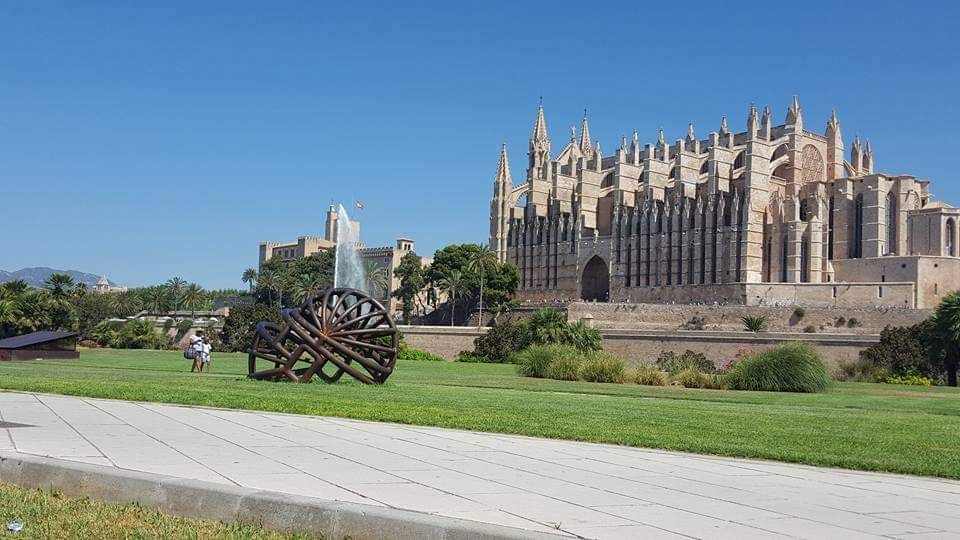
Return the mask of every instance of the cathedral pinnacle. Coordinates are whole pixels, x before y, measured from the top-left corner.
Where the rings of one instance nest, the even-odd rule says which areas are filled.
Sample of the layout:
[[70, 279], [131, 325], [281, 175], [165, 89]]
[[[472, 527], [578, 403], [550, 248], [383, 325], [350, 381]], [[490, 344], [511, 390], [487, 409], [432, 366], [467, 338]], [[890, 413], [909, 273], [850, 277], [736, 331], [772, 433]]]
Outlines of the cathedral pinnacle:
[[512, 185], [512, 180], [509, 168], [509, 161], [505, 142], [502, 143], [495, 178], [495, 183], [504, 183], [508, 185]]
[[696, 135], [695, 135], [693, 123], [688, 123], [687, 140], [689, 142], [694, 142], [696, 139]]
[[589, 155], [591, 153], [592, 149], [587, 113], [587, 109], [584, 109], [584, 116], [582, 121], [579, 145], [581, 150], [585, 155]]
[[657, 143], [658, 146], [664, 146], [665, 144], [664, 132], [662, 128], [660, 128], [658, 132], [658, 136]]
[[801, 121], [802, 115], [798, 98], [796, 95], [794, 95], [790, 106], [787, 113], [786, 124], [795, 124]]
[[531, 137], [531, 142], [545, 142], [548, 140], [544, 109], [542, 103], [542, 98], [539, 106], [535, 123]]
[[728, 125], [727, 121], [727, 117], [724, 115], [721, 120], [720, 128], [720, 132], [721, 134], [725, 134], [729, 133]]
[[835, 109], [832, 109], [830, 117], [827, 124], [827, 136], [835, 136], [840, 139], [840, 126], [837, 115]]

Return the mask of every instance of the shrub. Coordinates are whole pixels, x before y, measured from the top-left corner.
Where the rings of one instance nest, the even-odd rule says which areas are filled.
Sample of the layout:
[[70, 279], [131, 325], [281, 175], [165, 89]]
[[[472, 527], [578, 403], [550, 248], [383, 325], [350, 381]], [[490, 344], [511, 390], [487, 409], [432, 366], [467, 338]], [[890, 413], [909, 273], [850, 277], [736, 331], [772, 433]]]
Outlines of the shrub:
[[835, 320], [834, 326], [839, 327], [843, 327], [846, 323], [847, 322], [845, 317], [841, 316]]
[[734, 357], [729, 359], [725, 361], [720, 370], [722, 372], [726, 372], [730, 370], [734, 365], [742, 359], [753, 354], [753, 351], [749, 349], [738, 349], [738, 350]]
[[843, 362], [839, 364], [838, 369], [835, 375], [836, 379], [841, 381], [864, 382], [876, 383], [881, 381], [889, 375], [889, 371], [885, 368], [878, 366], [867, 360], [862, 357], [858, 359], [850, 362]]
[[816, 333], [817, 329], [815, 325], [808, 325], [802, 330], [806, 333]]
[[403, 360], [426, 361], [445, 361], [445, 359], [429, 352], [410, 348], [403, 348], [398, 353], [398, 359]]
[[544, 308], [534, 311], [527, 322], [530, 332], [532, 342], [540, 344], [562, 343], [563, 338], [566, 332], [567, 322], [566, 317], [562, 311], [550, 308]]
[[511, 354], [522, 350], [529, 346], [531, 341], [529, 326], [523, 322], [503, 322], [492, 327], [483, 335], [478, 337], [474, 340], [475, 354], [486, 358], [488, 362], [507, 362]]
[[934, 371], [930, 361], [927, 333], [927, 325], [922, 323], [909, 327], [887, 327], [882, 330], [880, 336], [880, 342], [860, 352], [860, 359], [874, 366], [879, 370], [884, 370], [892, 374], [915, 374], [927, 376], [933, 375]]
[[686, 388], [717, 388], [716, 378], [695, 369], [689, 368], [680, 371], [672, 375], [673, 381]]
[[580, 320], [576, 323], [568, 324], [561, 343], [572, 346], [583, 352], [594, 351], [600, 351], [602, 348], [602, 334], [597, 330], [588, 326]]
[[118, 329], [123, 323], [116, 324], [109, 321], [102, 321], [93, 328], [90, 333], [90, 337], [101, 346], [111, 346], [117, 335]]
[[744, 325], [746, 331], [758, 333], [764, 331], [766, 324], [766, 316], [744, 316], [740, 318]]
[[153, 323], [150, 321], [137, 319], [126, 322], [115, 334], [110, 345], [115, 348], [138, 349], [169, 349], [172, 344], [170, 339], [156, 330]]
[[704, 317], [695, 315], [682, 325], [682, 328], [688, 330], [704, 330], [706, 322]]
[[796, 307], [793, 313], [793, 316], [797, 319], [803, 319], [805, 316], [805, 309], [801, 307]]
[[704, 354], [690, 350], [686, 350], [685, 352], [679, 355], [672, 351], [661, 351], [655, 363], [659, 368], [672, 374], [687, 369], [693, 369], [707, 373], [712, 373], [716, 371], [716, 368], [712, 362], [708, 360]]
[[219, 337], [224, 351], [244, 351], [251, 346], [256, 325], [261, 321], [269, 321], [282, 325], [282, 320], [279, 308], [260, 304], [251, 304], [249, 305], [238, 305], [231, 307], [229, 315], [225, 320]]
[[164, 332], [169, 330], [173, 327], [174, 323], [173, 319], [168, 317], [164, 321], [163, 328]]
[[858, 327], [862, 326], [862, 324], [857, 318], [853, 317], [851, 317], [847, 322], [847, 326], [850, 328]]
[[587, 354], [580, 370], [580, 376], [586, 381], [590, 382], [613, 383], [622, 383], [624, 379], [625, 367], [623, 359], [605, 351], [594, 351]]
[[933, 383], [932, 379], [927, 377], [910, 374], [905, 374], [901, 375], [890, 375], [883, 379], [883, 382], [889, 384], [913, 385], [924, 386], [931, 386]]
[[177, 324], [177, 330], [179, 334], [184, 334], [193, 327], [194, 321], [190, 319], [184, 319]]
[[583, 358], [578, 351], [574, 349], [572, 353], [559, 355], [553, 358], [545, 371], [544, 376], [551, 379], [571, 381], [580, 380], [583, 362]]
[[803, 392], [820, 392], [830, 384], [830, 378], [826, 368], [818, 353], [809, 344], [792, 343], [778, 346], [752, 355], [737, 362], [726, 375], [723, 382], [732, 389], [745, 390]]
[[569, 356], [578, 357], [579, 353], [575, 348], [561, 345], [535, 345], [512, 355], [510, 360], [517, 365], [519, 373], [524, 376], [541, 378], [545, 377], [546, 370], [555, 359], [564, 356]]
[[627, 379], [641, 385], [656, 386], [666, 386], [670, 382], [668, 373], [650, 364], [641, 364], [632, 369], [628, 374]]
[[481, 355], [475, 353], [471, 351], [461, 351], [455, 359], [456, 362], [471, 363], [495, 363], [494, 361], [487, 358]]

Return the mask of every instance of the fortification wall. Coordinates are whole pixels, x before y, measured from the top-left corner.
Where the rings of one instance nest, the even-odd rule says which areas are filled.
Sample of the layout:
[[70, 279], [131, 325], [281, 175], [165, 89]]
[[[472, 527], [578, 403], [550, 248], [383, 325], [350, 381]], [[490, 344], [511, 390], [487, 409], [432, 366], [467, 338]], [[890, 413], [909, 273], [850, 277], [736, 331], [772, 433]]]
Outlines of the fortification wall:
[[[743, 350], [758, 351], [783, 343], [799, 341], [808, 342], [817, 348], [831, 367], [855, 359], [861, 350], [879, 341], [877, 335], [857, 335], [778, 333], [755, 334], [744, 332], [688, 331], [639, 331], [603, 330], [603, 345], [605, 349], [621, 356], [630, 364], [654, 361], [662, 350], [681, 352], [689, 349], [704, 354], [718, 366]], [[445, 327], [401, 326], [401, 330], [409, 347], [427, 351], [452, 361], [461, 350], [472, 350], [474, 339], [487, 330], [464, 327]]]
[[575, 302], [568, 305], [568, 320], [575, 321], [592, 316], [593, 325], [600, 330], [617, 329], [640, 331], [673, 331], [683, 328], [696, 319], [703, 319], [703, 330], [710, 331], [742, 332], [744, 327], [741, 317], [758, 316], [766, 317], [768, 332], [802, 333], [810, 326], [818, 333], [841, 334], [878, 334], [886, 326], [910, 326], [927, 318], [933, 311], [928, 309], [876, 308], [848, 307], [802, 307], [802, 317], [798, 317], [797, 308], [789, 306], [698, 305], [684, 304], [632, 304]]

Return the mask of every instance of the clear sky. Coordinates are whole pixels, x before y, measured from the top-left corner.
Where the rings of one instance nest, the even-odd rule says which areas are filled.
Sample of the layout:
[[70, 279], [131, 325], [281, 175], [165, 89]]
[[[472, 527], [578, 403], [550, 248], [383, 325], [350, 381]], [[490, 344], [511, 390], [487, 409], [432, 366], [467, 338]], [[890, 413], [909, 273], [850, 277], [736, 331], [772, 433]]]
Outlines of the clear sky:
[[208, 287], [239, 286], [242, 269], [256, 266], [257, 242], [323, 233], [323, 215], [330, 202], [363, 200], [362, 235], [367, 245], [390, 245], [399, 236], [412, 236], [421, 255], [453, 242], [486, 242], [492, 181], [500, 143], [507, 141], [515, 184], [525, 178], [526, 144], [541, 94], [555, 153], [588, 108], [592, 133], [609, 156], [634, 127], [647, 144], [663, 126], [669, 142], [683, 136], [690, 121], [701, 137], [718, 128], [721, 115], [728, 115], [731, 129], [743, 131], [749, 103], [768, 104], [780, 124], [793, 94], [799, 95], [807, 128], [823, 130], [831, 107], [837, 109], [848, 148], [856, 132], [873, 143], [877, 170], [930, 178], [935, 198], [960, 204], [957, 159], [960, 87], [959, 9], [954, 2], [438, 2], [60, 2], [0, 0], [0, 270], [43, 265], [105, 274], [129, 287], [160, 282], [177, 275]]

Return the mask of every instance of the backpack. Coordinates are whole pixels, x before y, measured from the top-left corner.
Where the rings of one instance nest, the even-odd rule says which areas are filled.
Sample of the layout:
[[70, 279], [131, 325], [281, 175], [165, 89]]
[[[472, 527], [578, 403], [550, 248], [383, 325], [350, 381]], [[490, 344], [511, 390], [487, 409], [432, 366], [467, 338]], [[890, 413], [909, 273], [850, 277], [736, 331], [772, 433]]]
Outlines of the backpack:
[[197, 352], [192, 346], [188, 346], [188, 347], [184, 349], [183, 354], [185, 359], [191, 359], [191, 360], [196, 358], [196, 352]]

